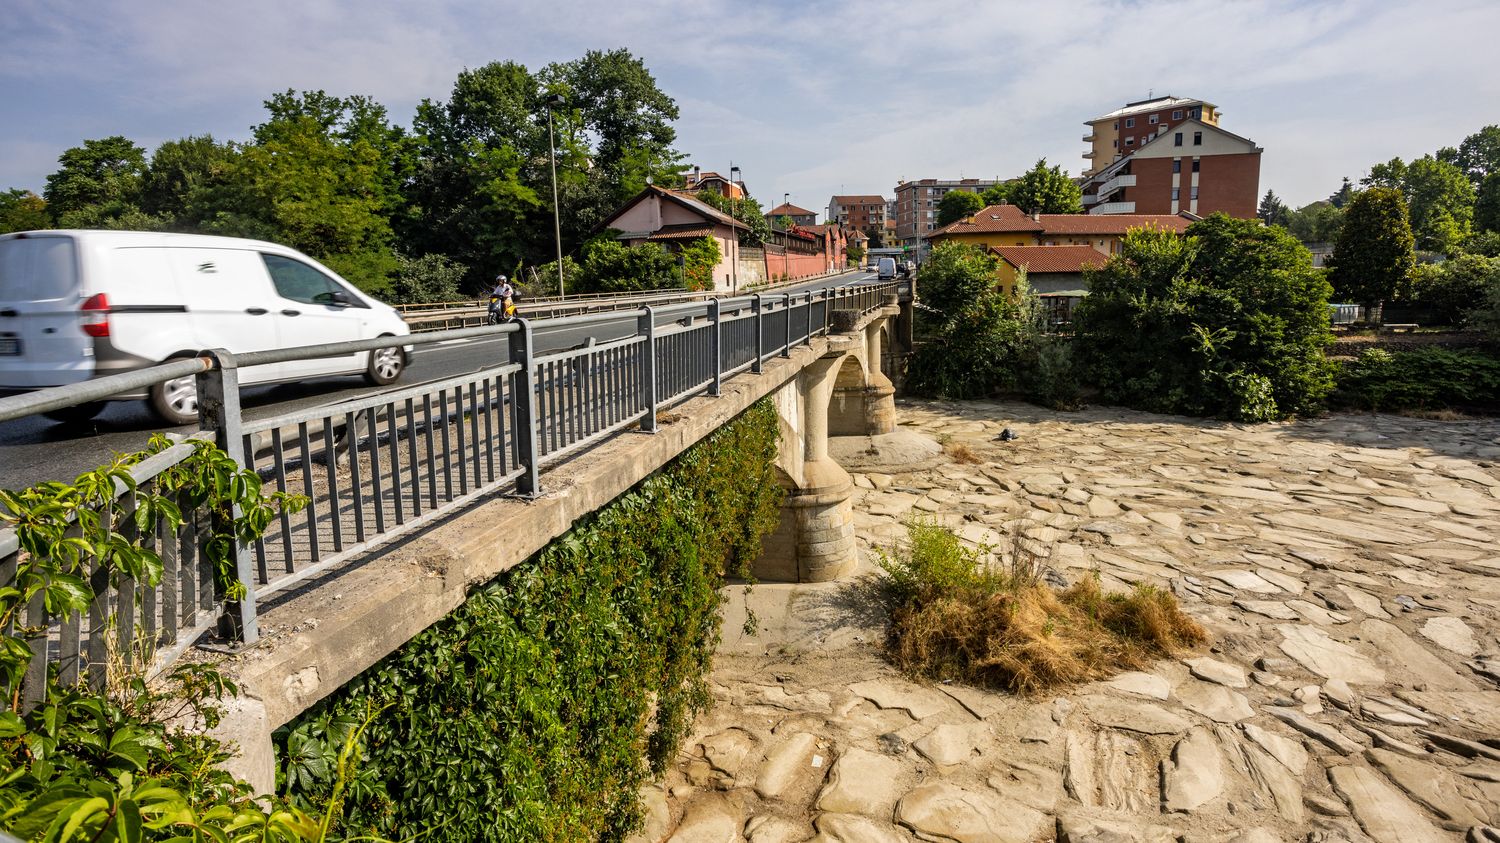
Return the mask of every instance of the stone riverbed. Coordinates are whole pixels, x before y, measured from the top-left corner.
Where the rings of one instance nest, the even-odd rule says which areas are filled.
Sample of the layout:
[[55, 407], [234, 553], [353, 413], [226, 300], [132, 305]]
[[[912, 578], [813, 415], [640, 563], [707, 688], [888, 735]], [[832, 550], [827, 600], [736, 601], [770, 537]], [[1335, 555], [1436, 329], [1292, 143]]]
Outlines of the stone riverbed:
[[[649, 822], [636, 843], [963, 841], [1114, 843], [1321, 841], [1500, 841], [1500, 702], [1500, 420], [1436, 421], [1370, 414], [1252, 427], [1103, 408], [1060, 414], [1017, 403], [902, 402], [900, 424], [972, 454], [912, 471], [854, 473], [861, 573], [840, 583], [729, 588], [723, 643], [711, 679], [716, 705], [697, 722], [674, 771], [644, 793]], [[902, 523], [927, 515], [952, 524], [967, 542], [996, 545], [1017, 530], [1049, 549], [1056, 582], [1098, 573], [1108, 589], [1149, 583], [1170, 589], [1211, 634], [1210, 644], [1153, 668], [1032, 698], [906, 680], [879, 657], [884, 621], [868, 597], [876, 553], [904, 535]], [[740, 632], [747, 608], [760, 619], [757, 635]], [[1019, 438], [998, 441], [1005, 426]]]

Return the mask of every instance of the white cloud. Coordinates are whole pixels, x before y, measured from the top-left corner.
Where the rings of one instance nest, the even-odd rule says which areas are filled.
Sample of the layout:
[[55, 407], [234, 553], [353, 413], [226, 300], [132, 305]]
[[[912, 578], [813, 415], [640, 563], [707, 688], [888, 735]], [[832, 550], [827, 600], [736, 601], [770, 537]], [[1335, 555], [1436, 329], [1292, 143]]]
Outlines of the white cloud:
[[288, 88], [371, 94], [405, 122], [421, 97], [444, 98], [458, 70], [505, 58], [536, 66], [575, 57], [587, 49], [623, 46], [640, 55], [682, 107], [679, 147], [708, 167], [740, 163], [753, 190], [769, 201], [788, 191], [805, 207], [821, 207], [833, 191], [889, 193], [898, 178], [1012, 175], [1042, 156], [1075, 172], [1083, 167], [1083, 120], [1153, 91], [1210, 99], [1226, 111], [1224, 126], [1264, 146], [1262, 182], [1295, 204], [1326, 196], [1344, 175], [1357, 176], [1375, 160], [1422, 155], [1500, 118], [1500, 61], [1490, 41], [1500, 24], [1500, 5], [1488, 0], [1265, 2], [1083, 0], [1032, 4], [906, 0], [788, 2], [561, 0], [550, 2], [275, 0], [230, 5], [161, 0], [72, 5], [13, 0], [1, 24], [0, 82], [14, 92], [0, 135], [0, 184], [39, 185], [59, 151], [85, 138], [123, 132], [143, 141], [201, 132], [243, 137], [270, 93]]

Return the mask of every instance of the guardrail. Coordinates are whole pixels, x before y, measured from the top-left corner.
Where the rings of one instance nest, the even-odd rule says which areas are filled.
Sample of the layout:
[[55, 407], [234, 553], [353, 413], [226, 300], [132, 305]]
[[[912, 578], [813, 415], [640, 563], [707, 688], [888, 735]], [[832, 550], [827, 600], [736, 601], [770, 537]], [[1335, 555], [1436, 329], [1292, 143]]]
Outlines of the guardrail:
[[[525, 498], [542, 494], [541, 469], [631, 427], [652, 433], [660, 410], [699, 394], [718, 395], [725, 379], [745, 371], [759, 372], [766, 361], [828, 332], [834, 310], [870, 312], [894, 295], [911, 299], [911, 281], [893, 281], [796, 293], [763, 294], [569, 317], [548, 324], [569, 329], [635, 317], [635, 332], [620, 339], [545, 355], [534, 353], [534, 325], [523, 318], [509, 324], [234, 355], [220, 350], [142, 370], [0, 400], [0, 421], [94, 400], [191, 374], [196, 375], [202, 430], [238, 464], [258, 472], [270, 490], [306, 495], [310, 504], [299, 513], [281, 513], [260, 540], [234, 549], [234, 567], [246, 594], [230, 602], [203, 564], [209, 514], [194, 512], [178, 535], [152, 537], [166, 564], [161, 581], [153, 585], [110, 579], [95, 559], [87, 569], [99, 596], [85, 626], [79, 617], [53, 617], [39, 601], [29, 608], [28, 625], [40, 631], [21, 695], [30, 705], [39, 700], [48, 661], [59, 663], [64, 677], [103, 682], [109, 653], [143, 642], [155, 651], [148, 673], [160, 672], [218, 618], [230, 637], [248, 645], [259, 638], [257, 600], [449, 514], [484, 495], [505, 489]], [[496, 335], [509, 337], [504, 351], [471, 373], [249, 422], [240, 413], [238, 371], [251, 366]], [[143, 484], [185, 457], [192, 445], [180, 444], [133, 467], [132, 474]], [[13, 529], [0, 530], [0, 586], [13, 581], [22, 550]]]

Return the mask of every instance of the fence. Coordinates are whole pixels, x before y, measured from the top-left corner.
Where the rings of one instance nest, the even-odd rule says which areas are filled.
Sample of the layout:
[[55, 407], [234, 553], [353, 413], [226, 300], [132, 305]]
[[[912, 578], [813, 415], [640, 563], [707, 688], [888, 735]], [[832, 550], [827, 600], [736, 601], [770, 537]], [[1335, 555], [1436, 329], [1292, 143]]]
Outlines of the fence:
[[[223, 350], [134, 372], [0, 400], [0, 421], [103, 398], [190, 374], [196, 375], [201, 417], [199, 438], [210, 438], [240, 465], [258, 472], [268, 489], [307, 496], [309, 505], [299, 513], [280, 513], [260, 540], [234, 548], [234, 567], [245, 596], [230, 603], [208, 568], [203, 547], [211, 535], [210, 513], [188, 512], [182, 530], [145, 538], [162, 556], [165, 574], [154, 586], [113, 577], [97, 559], [86, 563], [97, 596], [87, 618], [51, 616], [39, 600], [27, 608], [35, 655], [20, 692], [28, 704], [39, 700], [49, 662], [58, 665], [62, 678], [104, 682], [109, 657], [145, 644], [152, 674], [164, 668], [217, 620], [230, 636], [247, 645], [258, 639], [257, 600], [445, 516], [487, 494], [506, 489], [524, 497], [541, 494], [540, 470], [629, 427], [654, 432], [659, 410], [700, 394], [718, 395], [724, 381], [828, 332], [834, 310], [874, 311], [891, 295], [911, 296], [911, 282], [887, 282], [790, 294], [764, 294], [571, 317], [542, 324], [543, 330], [589, 327], [635, 320], [631, 335], [543, 356], [534, 352], [535, 324], [526, 322], [232, 355]], [[239, 413], [239, 368], [494, 335], [508, 336], [507, 352], [474, 372], [248, 422]], [[142, 486], [193, 451], [185, 441], [131, 468], [132, 477]], [[13, 583], [23, 553], [14, 530], [0, 530], [0, 585]], [[131, 511], [130, 495], [121, 485], [122, 514]]]

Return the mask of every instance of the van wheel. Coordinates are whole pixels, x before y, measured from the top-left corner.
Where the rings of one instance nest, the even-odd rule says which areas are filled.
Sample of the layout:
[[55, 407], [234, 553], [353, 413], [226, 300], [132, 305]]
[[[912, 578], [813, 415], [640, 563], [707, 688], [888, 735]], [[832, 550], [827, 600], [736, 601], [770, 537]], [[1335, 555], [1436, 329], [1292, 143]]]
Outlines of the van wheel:
[[149, 391], [148, 402], [152, 410], [164, 421], [173, 425], [186, 425], [196, 423], [199, 417], [195, 375], [190, 375], [170, 380], [152, 386]]
[[371, 385], [380, 386], [391, 384], [399, 379], [405, 367], [405, 353], [399, 346], [371, 350], [365, 376], [366, 381]]
[[43, 416], [51, 420], [66, 424], [82, 424], [91, 421], [104, 409], [106, 402], [99, 401], [85, 403], [44, 412]]

